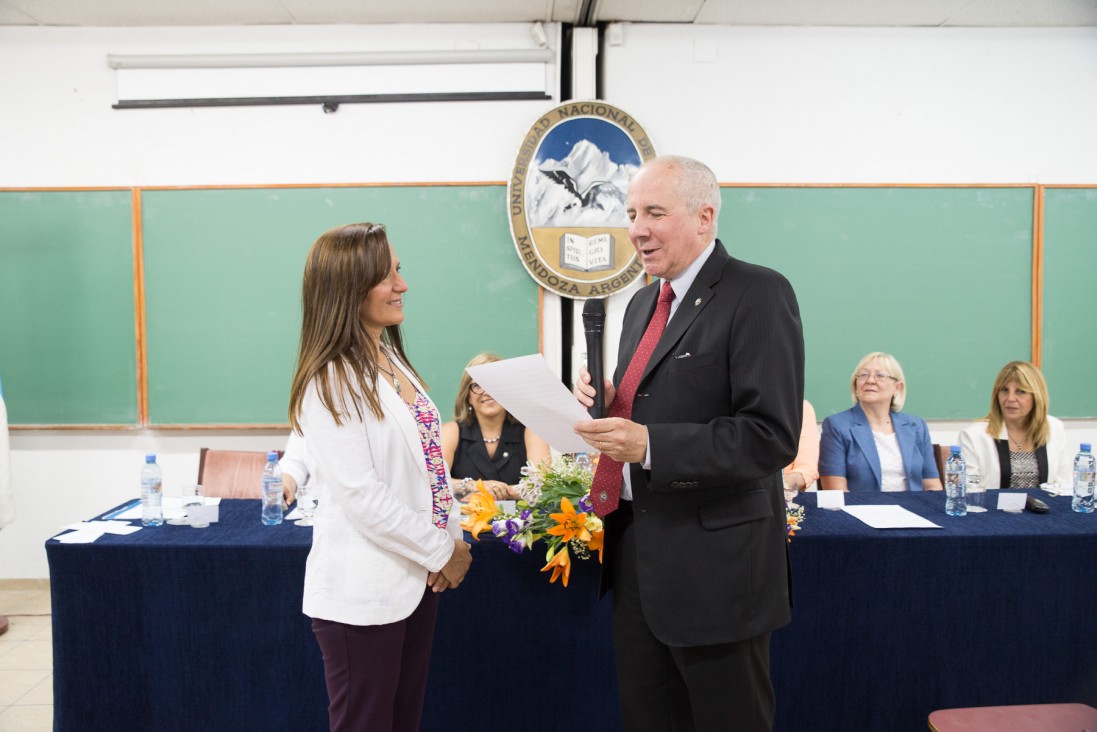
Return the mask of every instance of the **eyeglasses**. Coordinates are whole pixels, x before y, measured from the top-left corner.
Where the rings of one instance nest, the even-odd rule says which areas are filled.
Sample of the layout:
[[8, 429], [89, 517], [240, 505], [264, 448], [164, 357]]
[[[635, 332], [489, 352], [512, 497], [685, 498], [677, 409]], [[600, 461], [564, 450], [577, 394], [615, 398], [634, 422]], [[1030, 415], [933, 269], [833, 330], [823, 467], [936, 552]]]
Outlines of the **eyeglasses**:
[[484, 389], [476, 382], [472, 382], [470, 385], [470, 392], [476, 395], [481, 395], [484, 393]]
[[872, 373], [866, 372], [860, 372], [855, 377], [857, 382], [864, 382], [871, 379], [877, 382], [881, 382], [886, 379], [890, 379], [898, 383], [898, 378], [883, 372], [876, 372]]

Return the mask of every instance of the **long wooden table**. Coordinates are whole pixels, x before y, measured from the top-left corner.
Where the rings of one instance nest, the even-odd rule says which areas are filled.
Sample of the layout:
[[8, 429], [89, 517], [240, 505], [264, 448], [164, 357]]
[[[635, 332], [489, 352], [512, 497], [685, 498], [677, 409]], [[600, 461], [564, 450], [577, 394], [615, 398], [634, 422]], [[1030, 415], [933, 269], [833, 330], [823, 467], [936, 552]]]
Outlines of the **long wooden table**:
[[[1052, 513], [1009, 515], [996, 511], [954, 519], [945, 515], [943, 493], [848, 495], [849, 503], [899, 503], [943, 526], [932, 530], [871, 530], [846, 513], [816, 510], [811, 494], [799, 499], [808, 506], [807, 520], [790, 545], [794, 578], [793, 623], [773, 635], [772, 666], [778, 701], [777, 730], [924, 730], [929, 713], [942, 708], [988, 705], [1080, 702], [1097, 706], [1097, 642], [1092, 626], [1097, 599], [1097, 515], [1072, 514], [1067, 498], [1046, 498]], [[257, 501], [223, 501], [220, 522], [207, 529], [166, 526], [77, 546], [47, 541], [53, 608], [55, 729], [257, 730], [318, 731], [328, 728], [321, 656], [300, 608], [304, 566], [313, 530], [292, 525], [261, 526]], [[474, 544], [474, 569], [460, 589], [442, 595], [423, 730], [619, 730], [608, 600], [597, 601], [597, 562], [577, 563], [568, 589], [548, 582], [540, 550], [518, 556], [492, 538]]]

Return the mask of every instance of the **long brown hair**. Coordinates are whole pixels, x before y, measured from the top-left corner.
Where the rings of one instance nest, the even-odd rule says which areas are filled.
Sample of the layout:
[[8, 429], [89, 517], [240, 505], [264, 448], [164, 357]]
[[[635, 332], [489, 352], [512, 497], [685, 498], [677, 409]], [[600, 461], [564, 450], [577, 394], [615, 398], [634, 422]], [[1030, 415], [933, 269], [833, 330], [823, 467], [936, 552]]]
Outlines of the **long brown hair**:
[[[338, 425], [350, 413], [345, 399], [349, 395], [358, 419], [363, 417], [362, 400], [378, 419], [384, 419], [376, 385], [380, 352], [361, 319], [361, 306], [369, 291], [389, 277], [392, 265], [389, 242], [383, 224], [357, 223], [334, 228], [321, 235], [312, 246], [305, 265], [302, 288], [303, 317], [298, 358], [290, 395], [289, 419], [294, 429], [300, 433], [299, 416], [303, 399], [309, 384], [314, 380], [322, 403]], [[404, 351], [401, 331], [397, 324], [384, 328], [381, 339], [418, 378]]]
[[1003, 366], [996, 379], [992, 390], [990, 410], [985, 418], [988, 422], [987, 432], [994, 440], [998, 439], [1005, 420], [999, 399], [999, 393], [1008, 383], [1013, 382], [1033, 396], [1033, 408], [1026, 419], [1025, 430], [1034, 447], [1038, 448], [1047, 444], [1050, 432], [1048, 420], [1049, 394], [1045, 380], [1040, 370], [1032, 363], [1021, 361], [1013, 361]]
[[[473, 357], [468, 363], [462, 373], [455, 401], [454, 412], [454, 418], [459, 424], [471, 425], [474, 419], [472, 409], [469, 401], [473, 382], [472, 378], [468, 373], [467, 368], [479, 365], [496, 362], [502, 360], [499, 355], [489, 352], [483, 352]], [[517, 421], [508, 411], [504, 410], [508, 423]]]

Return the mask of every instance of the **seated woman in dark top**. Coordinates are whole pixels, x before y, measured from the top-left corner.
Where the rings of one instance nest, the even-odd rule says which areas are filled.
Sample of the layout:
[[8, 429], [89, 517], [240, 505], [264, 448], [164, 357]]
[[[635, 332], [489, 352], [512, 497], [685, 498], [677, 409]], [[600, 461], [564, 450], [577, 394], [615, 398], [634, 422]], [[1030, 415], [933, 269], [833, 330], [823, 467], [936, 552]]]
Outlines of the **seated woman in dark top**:
[[[521, 477], [520, 469], [530, 462], [536, 464], [549, 457], [550, 449], [546, 442], [518, 422], [471, 378], [466, 370], [462, 374], [455, 403], [455, 421], [442, 425], [443, 458], [450, 467], [451, 484], [458, 499], [464, 501], [475, 489], [475, 480], [482, 480], [495, 499], [518, 498], [515, 487]], [[498, 355], [483, 352], [472, 359], [465, 368], [501, 360]]]

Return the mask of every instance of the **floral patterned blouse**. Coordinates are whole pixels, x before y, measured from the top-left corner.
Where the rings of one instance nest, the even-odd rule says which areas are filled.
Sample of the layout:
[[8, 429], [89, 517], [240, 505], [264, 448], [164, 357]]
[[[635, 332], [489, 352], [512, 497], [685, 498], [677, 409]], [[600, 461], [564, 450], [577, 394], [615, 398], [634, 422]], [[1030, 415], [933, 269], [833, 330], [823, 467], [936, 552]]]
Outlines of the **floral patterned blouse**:
[[416, 399], [414, 404], [405, 402], [417, 424], [425, 458], [426, 466], [431, 479], [431, 487], [433, 499], [432, 520], [439, 529], [445, 529], [453, 502], [453, 497], [446, 474], [440, 434], [440, 417], [436, 408], [423, 394], [416, 390]]

